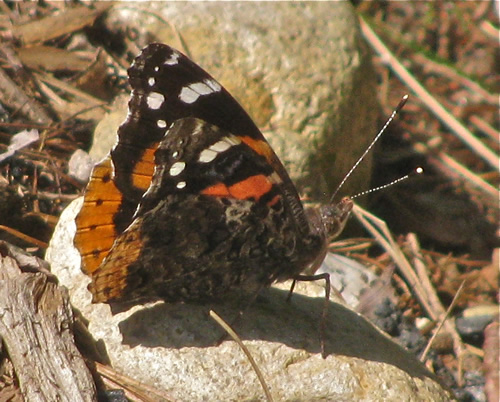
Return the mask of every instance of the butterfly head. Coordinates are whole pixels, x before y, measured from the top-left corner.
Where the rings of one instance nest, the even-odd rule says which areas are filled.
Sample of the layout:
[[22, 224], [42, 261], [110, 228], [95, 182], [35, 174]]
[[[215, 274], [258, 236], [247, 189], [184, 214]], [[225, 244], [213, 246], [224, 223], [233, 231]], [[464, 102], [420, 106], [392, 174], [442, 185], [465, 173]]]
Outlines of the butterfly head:
[[348, 197], [344, 197], [339, 203], [322, 205], [319, 209], [319, 213], [326, 237], [330, 239], [336, 238], [343, 230], [353, 208], [353, 201]]

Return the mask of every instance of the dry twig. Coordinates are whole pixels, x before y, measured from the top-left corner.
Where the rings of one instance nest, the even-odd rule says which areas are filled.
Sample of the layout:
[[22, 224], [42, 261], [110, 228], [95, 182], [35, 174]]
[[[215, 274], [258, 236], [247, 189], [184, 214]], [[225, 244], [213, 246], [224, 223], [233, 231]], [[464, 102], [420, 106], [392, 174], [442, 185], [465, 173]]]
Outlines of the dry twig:
[[169, 395], [145, 384], [139, 382], [125, 375], [116, 372], [112, 367], [104, 365], [98, 362], [95, 362], [97, 372], [102, 376], [104, 382], [110, 389], [117, 388], [122, 389], [125, 393], [126, 397], [132, 401], [136, 402], [150, 402], [167, 401], [176, 402], [176, 399]]
[[433, 343], [450, 314], [461, 294], [463, 288], [465, 284], [465, 281], [463, 281], [460, 286], [456, 293], [445, 314], [439, 323], [432, 336], [428, 342], [426, 347], [422, 353], [420, 359], [423, 363], [424, 362], [431, 347]]
[[210, 309], [210, 315], [230, 336], [236, 341], [247, 357], [260, 382], [266, 396], [266, 400], [272, 402], [273, 399], [266, 382], [259, 368], [248, 349], [244, 344], [241, 339], [236, 333], [217, 313]]
[[361, 223], [374, 237], [381, 246], [391, 256], [401, 272], [411, 286], [417, 298], [427, 313], [434, 321], [439, 321], [439, 316], [435, 312], [430, 303], [424, 288], [420, 283], [417, 276], [406, 258], [400, 248], [394, 240], [390, 232], [387, 227], [386, 223], [355, 204], [353, 209], [353, 213]]

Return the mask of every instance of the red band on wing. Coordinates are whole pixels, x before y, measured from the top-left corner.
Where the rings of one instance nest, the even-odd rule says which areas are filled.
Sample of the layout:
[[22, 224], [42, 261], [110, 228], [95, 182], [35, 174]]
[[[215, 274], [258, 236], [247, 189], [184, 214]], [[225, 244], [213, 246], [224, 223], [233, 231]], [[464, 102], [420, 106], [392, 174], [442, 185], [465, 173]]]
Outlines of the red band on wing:
[[228, 187], [224, 184], [222, 183], [218, 183], [214, 185], [209, 187], [208, 187], [202, 191], [201, 190], [201, 194], [210, 195], [210, 196], [219, 197], [227, 197], [230, 195]]
[[246, 199], [253, 198], [257, 200], [272, 189], [272, 184], [265, 175], [256, 175], [256, 176], [252, 176], [229, 187], [229, 191], [231, 195], [235, 198], [240, 199]]
[[280, 194], [275, 196], [266, 204], [270, 207], [274, 206], [281, 198]]
[[273, 185], [265, 175], [254, 175], [229, 187], [222, 183], [218, 183], [203, 190], [201, 193], [207, 195], [218, 197], [229, 197], [242, 200], [245, 199], [252, 199], [259, 200], [262, 196], [270, 191]]

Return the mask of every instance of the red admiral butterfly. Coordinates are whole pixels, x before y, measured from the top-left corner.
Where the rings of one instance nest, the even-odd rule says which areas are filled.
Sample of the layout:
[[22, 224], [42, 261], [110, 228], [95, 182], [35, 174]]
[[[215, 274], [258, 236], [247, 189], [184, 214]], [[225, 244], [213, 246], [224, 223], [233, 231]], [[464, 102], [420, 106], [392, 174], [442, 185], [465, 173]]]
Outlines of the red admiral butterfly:
[[82, 270], [93, 279], [89, 286], [95, 302], [126, 302], [157, 298], [170, 302], [208, 300], [222, 297], [232, 290], [260, 288], [285, 279], [297, 278], [307, 268], [319, 266], [325, 256], [328, 239], [340, 233], [352, 208], [352, 202], [347, 198], [337, 204], [304, 209], [296, 190], [280, 161], [252, 120], [231, 95], [207, 73], [181, 53], [164, 44], [151, 44], [142, 51], [128, 71], [132, 91], [127, 119], [118, 130], [119, 141], [106, 159], [96, 165], [85, 193], [84, 204], [78, 216], [75, 243], [82, 256]]

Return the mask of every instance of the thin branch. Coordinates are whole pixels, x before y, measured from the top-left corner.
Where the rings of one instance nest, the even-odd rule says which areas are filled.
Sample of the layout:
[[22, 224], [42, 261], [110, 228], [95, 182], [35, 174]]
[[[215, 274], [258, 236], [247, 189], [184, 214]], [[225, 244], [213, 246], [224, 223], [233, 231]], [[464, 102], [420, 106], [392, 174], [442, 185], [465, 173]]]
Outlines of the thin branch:
[[2, 230], [24, 241], [32, 244], [38, 247], [45, 249], [49, 246], [48, 245], [47, 243], [30, 236], [23, 233], [15, 229], [2, 225], [0, 225], [0, 230]]
[[[453, 340], [454, 350], [455, 354], [460, 361], [464, 351], [464, 347], [461, 339], [454, 325], [449, 320], [445, 320], [447, 313], [440, 301], [436, 291], [429, 279], [427, 270], [422, 262], [423, 258], [420, 252], [420, 247], [415, 235], [409, 234], [407, 237], [409, 245], [414, 256], [413, 260], [419, 280], [426, 291], [427, 296], [435, 313], [443, 323], [446, 330], [451, 336]], [[459, 370], [459, 378], [461, 374]]]

